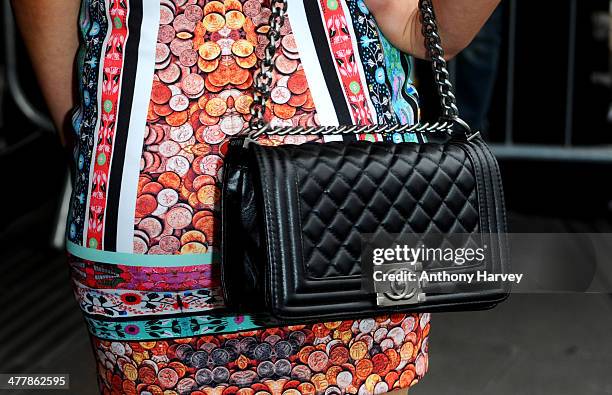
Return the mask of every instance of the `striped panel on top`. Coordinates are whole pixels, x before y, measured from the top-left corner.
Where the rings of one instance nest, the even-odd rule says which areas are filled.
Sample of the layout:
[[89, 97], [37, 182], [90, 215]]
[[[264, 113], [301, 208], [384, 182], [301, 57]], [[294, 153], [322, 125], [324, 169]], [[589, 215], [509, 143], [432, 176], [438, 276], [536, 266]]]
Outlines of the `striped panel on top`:
[[92, 160], [92, 170], [90, 182], [88, 226], [86, 230], [87, 234], [87, 247], [94, 249], [103, 249], [103, 242], [106, 213], [106, 202], [111, 161], [115, 142], [115, 135], [117, 123], [118, 108], [120, 99], [122, 76], [124, 68], [124, 54], [128, 31], [127, 23], [129, 10], [127, 3], [121, 0], [111, 0], [109, 8], [109, 22], [112, 26], [110, 36], [108, 40], [104, 61], [104, 67], [102, 95], [102, 106], [103, 110], [99, 117], [101, 121], [98, 131], [98, 136]]
[[397, 121], [391, 109], [390, 102], [390, 89], [385, 70], [385, 65], [383, 52], [378, 33], [376, 22], [374, 18], [362, 0], [346, 0], [347, 5], [351, 16], [352, 26], [355, 31], [355, 38], [358, 42], [357, 49], [359, 52], [361, 60], [361, 64], [364, 69], [365, 76], [371, 102], [374, 107], [377, 114], [377, 120], [379, 124], [383, 124], [396, 123]]
[[138, 50], [137, 68], [134, 86], [134, 95], [127, 134], [127, 139], [122, 172], [117, 218], [116, 245], [116, 251], [121, 252], [132, 253], [134, 249], [133, 244], [134, 229], [133, 220], [136, 204], [137, 191], [146, 122], [155, 68], [156, 45], [159, 28], [160, 11], [159, 2], [152, 2], [142, 9], [142, 21], [140, 31], [140, 42]]
[[384, 119], [378, 120], [378, 115], [371, 99], [369, 90], [367, 87], [367, 81], [363, 64], [363, 60], [360, 55], [359, 48], [358, 50], [359, 45], [357, 41], [358, 36], [354, 27], [352, 15], [346, 1], [341, 0], [339, 3], [346, 22], [347, 27], [352, 48], [352, 52], [351, 56], [354, 60], [354, 67], [356, 67], [359, 78], [361, 90], [361, 95], [363, 95], [369, 118], [372, 123], [377, 124], [385, 121]]
[[335, 70], [340, 82], [351, 113], [353, 124], [362, 125], [368, 125], [372, 124], [372, 115], [366, 98], [364, 86], [365, 79], [362, 78], [353, 47], [351, 33], [341, 0], [335, 0], [331, 1], [323, 0], [319, 0], [320, 15], [324, 26], [325, 36], [329, 46], [328, 51], [330, 52], [334, 62]]
[[321, 66], [318, 60], [317, 50], [315, 47], [315, 41], [310, 33], [310, 29], [303, 0], [288, 0], [288, 16], [299, 52], [302, 64], [308, 83], [311, 88], [312, 97], [315, 104], [320, 124], [326, 126], [335, 126], [339, 125], [339, 120], [330, 91], [327, 89], [326, 80]]
[[353, 124], [353, 120], [342, 85], [336, 70], [335, 61], [332, 56], [329, 47], [329, 43], [327, 39], [327, 33], [322, 20], [318, 2], [314, 0], [304, 0], [303, 5], [309, 29], [316, 51], [317, 58], [325, 79], [326, 87], [320, 87], [326, 89], [330, 94], [339, 124], [344, 125], [348, 125]]
[[81, 3], [79, 22], [81, 44], [77, 58], [80, 106], [75, 109], [72, 119], [72, 124], [75, 134], [76, 145], [74, 155], [75, 155], [73, 187], [67, 223], [67, 239], [74, 243], [82, 244], [84, 239], [84, 231], [87, 227], [87, 207], [90, 169], [93, 147], [96, 139], [98, 115], [100, 111], [100, 100], [102, 85], [101, 80], [103, 63], [101, 59], [106, 43], [108, 28], [108, 20], [106, 14], [106, 3], [86, 0]]
[[119, 104], [114, 146], [109, 172], [108, 189], [104, 230], [104, 249], [108, 251], [116, 251], [117, 241], [117, 225], [123, 172], [132, 108], [136, 94], [135, 87], [136, 74], [138, 65], [138, 51], [140, 43], [140, 34], [143, 16], [143, 0], [131, 1], [128, 22], [128, 34], [125, 44], [125, 50], [121, 88], [121, 100]]

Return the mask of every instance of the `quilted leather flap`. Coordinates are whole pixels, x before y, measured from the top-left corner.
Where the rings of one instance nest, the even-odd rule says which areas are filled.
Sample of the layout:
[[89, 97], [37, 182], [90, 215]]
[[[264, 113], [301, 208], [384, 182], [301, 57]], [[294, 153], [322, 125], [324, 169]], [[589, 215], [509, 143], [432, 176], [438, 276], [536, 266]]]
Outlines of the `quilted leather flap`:
[[[257, 161], [264, 193], [263, 202], [268, 214], [285, 210], [298, 210], [292, 218], [300, 218], [300, 223], [292, 225], [301, 239], [300, 256], [307, 277], [311, 279], [327, 279], [337, 277], [356, 277], [360, 275], [360, 260], [362, 236], [382, 232], [387, 234], [418, 233], [475, 233], [481, 230], [477, 188], [479, 176], [466, 149], [460, 144], [392, 144], [357, 142], [352, 143], [339, 142], [322, 144], [314, 143], [276, 147], [252, 146]], [[289, 228], [268, 217], [267, 223], [279, 232]], [[282, 207], [289, 201], [298, 201], [297, 207]], [[293, 194], [291, 199], [285, 197], [289, 194]]]

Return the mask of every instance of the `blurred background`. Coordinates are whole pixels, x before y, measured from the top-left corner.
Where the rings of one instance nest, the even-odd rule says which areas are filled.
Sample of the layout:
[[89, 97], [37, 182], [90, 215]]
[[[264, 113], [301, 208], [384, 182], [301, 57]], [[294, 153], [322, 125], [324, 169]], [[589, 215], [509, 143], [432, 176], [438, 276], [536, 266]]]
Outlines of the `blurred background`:
[[[475, 41], [450, 65], [463, 118], [479, 128], [493, 146], [502, 167], [512, 232], [612, 232], [612, 49], [611, 38], [612, 2], [608, 0], [537, 2], [522, 0], [505, 0]], [[0, 237], [0, 373], [70, 373], [72, 394], [96, 394], [94, 365], [85, 326], [71, 292], [62, 245], [69, 173], [65, 153], [52, 129], [25, 52], [14, 26], [8, 0], [0, 0], [0, 166], [2, 183]], [[515, 295], [493, 311], [434, 315], [430, 345], [430, 373], [410, 394], [612, 394], [612, 296], [605, 294], [567, 294], [559, 295]], [[419, 63], [416, 70], [426, 119], [435, 116], [435, 105], [428, 64]]]

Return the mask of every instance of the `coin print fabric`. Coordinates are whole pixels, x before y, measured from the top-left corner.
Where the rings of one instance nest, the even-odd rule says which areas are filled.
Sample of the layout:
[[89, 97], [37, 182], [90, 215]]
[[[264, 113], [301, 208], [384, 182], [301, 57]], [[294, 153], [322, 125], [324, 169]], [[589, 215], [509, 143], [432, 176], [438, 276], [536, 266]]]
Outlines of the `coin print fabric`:
[[[269, 18], [270, 10], [251, 0], [243, 5], [239, 2], [210, 2], [200, 11], [189, 11], [201, 8], [190, 8], [161, 27], [157, 46], [156, 69], [142, 159], [143, 167], [140, 180], [136, 209], [135, 252], [145, 254], [205, 253], [217, 247], [218, 211], [222, 165], [229, 138], [241, 132], [247, 125], [252, 97], [253, 74], [268, 42], [261, 28]], [[274, 64], [277, 71], [271, 89], [271, 99], [265, 119], [272, 125], [318, 125], [316, 114], [304, 72], [300, 65], [296, 45], [287, 22]], [[264, 143], [279, 144], [288, 139], [293, 142], [304, 142], [307, 138], [292, 137], [281, 139], [265, 139]], [[162, 4], [162, 13], [171, 13]]]
[[99, 380], [103, 393], [144, 394], [313, 394], [379, 394], [416, 384], [428, 369], [428, 352], [429, 314], [393, 315], [355, 321], [332, 322], [306, 326], [294, 326], [214, 336], [142, 342], [113, 342], [94, 338], [93, 343], [98, 362]]
[[[397, 315], [333, 323], [269, 328], [265, 316], [234, 315], [225, 311], [219, 276], [219, 207], [224, 158], [230, 138], [243, 132], [249, 123], [254, 81], [266, 47], [270, 4], [267, 0], [84, 0], [88, 14], [82, 12], [83, 41], [83, 86], [98, 93], [84, 95], [76, 121], [89, 144], [79, 147], [89, 151], [75, 161], [75, 184], [82, 189], [73, 198], [67, 248], [74, 295], [84, 315], [98, 359], [99, 380], [102, 393], [166, 394], [201, 393], [347, 393], [374, 394], [415, 384], [427, 372], [429, 320], [428, 314]], [[289, 1], [298, 11], [286, 15], [275, 53], [271, 95], [263, 118], [273, 126], [318, 126], [322, 119], [361, 124], [396, 122], [412, 124], [418, 117], [417, 96], [406, 73], [409, 62], [381, 36], [361, 1]], [[320, 141], [316, 136], [260, 136], [258, 142], [265, 145], [294, 144], [347, 138], [376, 141], [423, 141], [417, 134], [409, 133], [389, 135], [327, 136]], [[91, 29], [84, 19], [97, 6], [100, 29]], [[295, 35], [292, 26], [310, 27]], [[78, 218], [88, 212], [78, 228]]]

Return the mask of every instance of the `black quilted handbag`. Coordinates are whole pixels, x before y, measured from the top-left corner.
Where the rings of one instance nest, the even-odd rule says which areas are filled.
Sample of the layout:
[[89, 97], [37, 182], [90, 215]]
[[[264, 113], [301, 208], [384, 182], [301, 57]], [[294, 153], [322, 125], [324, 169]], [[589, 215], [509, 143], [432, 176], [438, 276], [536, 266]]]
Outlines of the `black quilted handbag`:
[[[509, 272], [505, 240], [506, 224], [502, 186], [497, 162], [484, 141], [459, 118], [430, 0], [421, 0], [420, 5], [425, 41], [431, 58], [444, 114], [437, 123], [412, 126], [351, 126], [304, 128], [270, 128], [263, 123], [263, 113], [269, 93], [272, 60], [287, 1], [275, 2], [270, 22], [269, 45], [258, 76], [250, 130], [245, 136], [232, 139], [226, 158], [222, 202], [222, 284], [226, 304], [235, 311], [265, 316], [268, 323], [291, 323], [347, 319], [393, 312], [468, 310], [492, 307], [507, 297], [510, 287], [503, 282], [471, 283], [413, 281], [402, 293], [367, 291], [363, 282], [366, 269], [362, 264], [363, 236], [382, 234], [451, 234], [468, 235], [487, 247], [484, 259], [472, 265], [444, 267], [414, 265], [410, 270], [417, 274], [427, 270], [474, 274], [480, 272], [503, 274]], [[314, 135], [394, 132], [427, 132], [431, 142], [425, 144], [357, 141], [312, 142], [300, 145], [262, 146], [254, 139], [262, 133], [283, 135], [298, 134]]]

